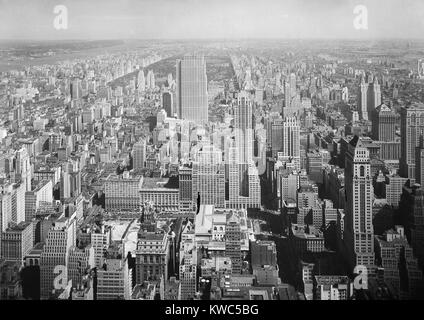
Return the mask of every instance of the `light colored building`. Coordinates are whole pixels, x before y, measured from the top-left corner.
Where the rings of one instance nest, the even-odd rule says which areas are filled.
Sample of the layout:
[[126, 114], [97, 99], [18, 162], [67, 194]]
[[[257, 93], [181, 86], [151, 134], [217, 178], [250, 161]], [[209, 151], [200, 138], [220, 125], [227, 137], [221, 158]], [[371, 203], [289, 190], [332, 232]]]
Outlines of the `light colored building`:
[[132, 270], [128, 268], [128, 262], [127, 258], [117, 257], [115, 258], [107, 258], [105, 262], [106, 266], [107, 267], [98, 269], [97, 274], [97, 300], [131, 300], [132, 288], [131, 282], [132, 276]]
[[362, 142], [359, 137], [355, 136], [350, 142], [348, 146], [348, 151], [346, 155], [345, 181], [346, 197], [344, 239], [348, 256], [352, 269], [358, 265], [366, 266], [369, 274], [373, 274], [374, 270], [374, 238], [372, 216], [373, 189], [369, 151]]
[[51, 180], [44, 180], [39, 182], [35, 189], [31, 191], [27, 191], [25, 194], [25, 221], [31, 221], [40, 207], [52, 205], [53, 201], [53, 188]]
[[217, 207], [225, 207], [225, 169], [222, 160], [222, 151], [214, 146], [206, 145], [196, 154], [195, 161], [193, 161], [192, 186], [192, 200], [195, 204], [200, 194], [200, 205], [214, 205]]
[[177, 94], [177, 111], [180, 119], [189, 120], [197, 123], [208, 122], [208, 97], [207, 86], [206, 63], [204, 57], [192, 55], [193, 56], [185, 56], [182, 60], [178, 60], [176, 70]]
[[139, 190], [141, 189], [143, 181], [143, 176], [130, 176], [128, 172], [124, 172], [123, 176], [110, 175], [107, 179], [104, 186], [105, 198], [105, 211], [118, 211], [123, 210], [138, 211], [140, 202], [139, 194]]
[[[63, 217], [56, 221], [49, 231], [40, 258], [40, 275], [41, 299], [48, 299], [55, 290], [59, 290], [63, 288], [55, 288], [55, 284], [68, 284], [68, 276], [67, 271], [70, 248], [76, 244], [76, 221]], [[61, 270], [56, 270], [57, 266], [63, 267], [65, 271]], [[59, 281], [55, 280], [59, 277]]]
[[140, 231], [137, 244], [136, 255], [136, 283], [141, 284], [145, 281], [160, 280], [162, 276], [168, 277], [169, 247], [170, 245], [168, 236], [163, 230], [159, 230], [152, 232], [141, 230]]

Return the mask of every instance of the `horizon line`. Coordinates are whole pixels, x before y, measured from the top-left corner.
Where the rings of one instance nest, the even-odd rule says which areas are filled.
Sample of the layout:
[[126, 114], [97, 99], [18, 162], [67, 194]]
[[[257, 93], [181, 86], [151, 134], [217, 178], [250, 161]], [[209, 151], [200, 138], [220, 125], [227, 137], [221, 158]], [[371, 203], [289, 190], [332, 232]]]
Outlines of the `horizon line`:
[[228, 38], [222, 37], [218, 37], [214, 38], [124, 38], [120, 39], [116, 38], [86, 38], [64, 39], [45, 39], [37, 38], [33, 39], [27, 38], [0, 38], [0, 42], [26, 42], [30, 41], [37, 42], [63, 42], [86, 41], [218, 41], [232, 41], [236, 40], [243, 41], [273, 41], [277, 40], [292, 41], [306, 40], [311, 41], [330, 40], [339, 41], [424, 41], [424, 38], [396, 38], [382, 37], [358, 38], [354, 37], [350, 38], [326, 37], [299, 37], [295, 38], [283, 37], [232, 37]]

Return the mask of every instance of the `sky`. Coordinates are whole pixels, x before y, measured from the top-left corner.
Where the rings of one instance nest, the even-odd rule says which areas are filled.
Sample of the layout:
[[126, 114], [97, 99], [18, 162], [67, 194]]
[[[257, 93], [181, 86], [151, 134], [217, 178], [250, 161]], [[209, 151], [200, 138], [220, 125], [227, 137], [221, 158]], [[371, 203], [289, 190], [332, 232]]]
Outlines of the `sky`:
[[[332, 38], [343, 39], [410, 38], [424, 39], [424, 0], [418, 0], [0, 0], [0, 39], [67, 40], [140, 39], [257, 39], [261, 38], [308, 39]], [[56, 5], [65, 5], [68, 10], [68, 30], [55, 30], [53, 22], [56, 16], [53, 10]], [[358, 30], [354, 28], [354, 8], [358, 5], [365, 5], [368, 10], [368, 30]]]

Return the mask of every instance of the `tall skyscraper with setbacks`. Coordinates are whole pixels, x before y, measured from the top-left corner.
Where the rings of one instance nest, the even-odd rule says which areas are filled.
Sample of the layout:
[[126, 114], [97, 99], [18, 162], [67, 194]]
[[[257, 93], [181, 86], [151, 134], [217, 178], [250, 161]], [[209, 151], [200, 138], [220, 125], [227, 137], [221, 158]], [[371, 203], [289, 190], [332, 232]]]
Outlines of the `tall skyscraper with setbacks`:
[[364, 120], [368, 120], [368, 110], [367, 106], [368, 98], [368, 89], [369, 85], [365, 82], [365, 78], [366, 77], [362, 76], [361, 81], [358, 92], [358, 110], [362, 119]]
[[260, 184], [257, 169], [253, 161], [253, 135], [252, 112], [252, 101], [248, 92], [244, 91], [239, 93], [237, 103], [234, 107], [234, 127], [235, 139], [234, 144], [228, 149], [229, 169], [229, 201], [227, 205], [230, 208], [255, 208], [260, 206]]
[[207, 85], [206, 64], [203, 56], [193, 55], [187, 55], [181, 60], [177, 60], [176, 72], [177, 82], [177, 110], [179, 118], [192, 121], [196, 123], [203, 123], [208, 122], [208, 100]]
[[376, 108], [372, 112], [372, 136], [374, 140], [379, 141], [383, 141], [388, 142], [395, 141], [396, 135], [396, 126], [397, 116], [386, 104], [382, 104]]
[[416, 177], [415, 170], [416, 147], [418, 147], [420, 142], [420, 137], [424, 135], [424, 106], [423, 102], [418, 104], [412, 104], [401, 108], [401, 147], [400, 170], [400, 174], [402, 177], [414, 179]]
[[344, 239], [350, 264], [352, 268], [361, 265], [367, 267], [368, 274], [373, 274], [374, 270], [374, 241], [372, 203], [373, 205], [373, 192], [371, 170], [369, 151], [361, 141], [357, 135], [349, 143], [346, 156], [345, 173], [345, 188], [346, 198]]

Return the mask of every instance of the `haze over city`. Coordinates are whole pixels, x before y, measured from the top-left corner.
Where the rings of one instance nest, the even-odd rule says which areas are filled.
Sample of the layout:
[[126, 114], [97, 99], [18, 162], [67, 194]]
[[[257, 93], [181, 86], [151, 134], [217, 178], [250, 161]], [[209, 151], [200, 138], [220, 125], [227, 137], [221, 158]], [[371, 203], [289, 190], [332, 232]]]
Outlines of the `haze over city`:
[[[75, 39], [154, 39], [269, 38], [353, 38], [364, 39], [387, 38], [422, 38], [424, 29], [424, 2], [420, 0], [401, 1], [393, 0], [380, 1], [376, 0], [322, 0], [318, 1], [302, 0], [265, 0], [261, 1], [245, 0], [140, 0], [109, 1], [101, 0], [86, 1], [82, 0], [36, 0], [32, 1], [16, 0], [0, 0], [0, 39], [21, 39], [44, 40]], [[53, 8], [57, 5], [65, 5], [69, 12], [69, 30], [54, 30], [53, 25]], [[354, 9], [356, 5], [364, 5], [368, 8], [369, 30], [357, 30], [353, 27]]]

